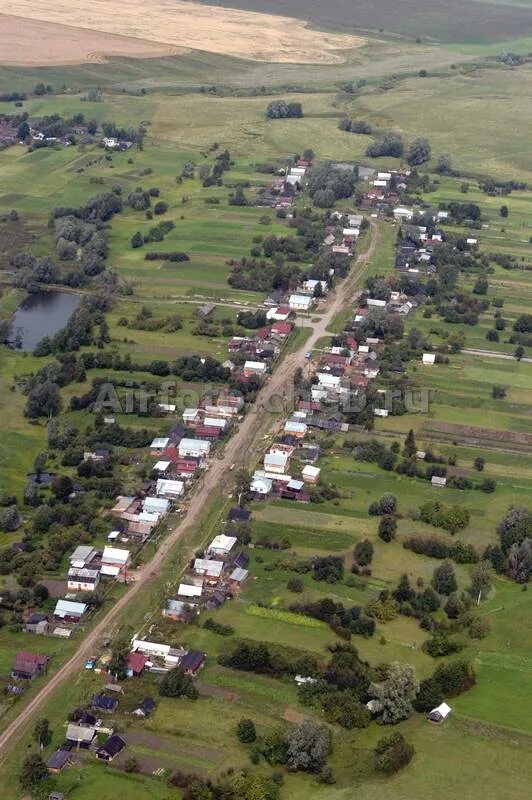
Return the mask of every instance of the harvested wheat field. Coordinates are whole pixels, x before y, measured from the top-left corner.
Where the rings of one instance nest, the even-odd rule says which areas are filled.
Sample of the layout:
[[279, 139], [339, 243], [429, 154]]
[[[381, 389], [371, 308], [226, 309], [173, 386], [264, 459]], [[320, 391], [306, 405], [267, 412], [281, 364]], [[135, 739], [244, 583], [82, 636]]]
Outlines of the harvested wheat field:
[[[326, 33], [311, 29], [303, 21], [274, 15], [226, 9], [178, 0], [78, 0], [73, 4], [67, 0], [52, 0], [42, 5], [26, 0], [1, 0], [0, 7], [8, 22], [6, 27], [0, 19], [0, 60], [6, 64], [53, 64], [80, 63], [110, 55], [126, 55], [137, 57], [164, 55], [179, 48], [189, 48], [255, 60], [291, 63], [337, 63], [344, 60], [343, 51], [359, 47], [364, 41], [358, 36]], [[35, 23], [46, 26], [39, 29]]]
[[28, 19], [0, 13], [0, 62], [6, 65], [19, 66], [38, 66], [50, 64], [63, 65], [90, 62], [100, 63], [105, 62], [107, 56], [126, 56], [144, 58], [174, 55], [187, 52], [187, 48], [181, 48], [124, 36], [102, 33], [60, 24]]

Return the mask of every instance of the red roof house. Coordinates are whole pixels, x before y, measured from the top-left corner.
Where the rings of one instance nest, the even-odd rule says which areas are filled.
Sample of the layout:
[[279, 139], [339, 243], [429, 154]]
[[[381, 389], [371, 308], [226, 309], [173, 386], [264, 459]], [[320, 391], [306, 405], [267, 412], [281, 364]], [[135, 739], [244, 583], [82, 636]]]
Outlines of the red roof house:
[[12, 677], [31, 680], [46, 670], [48, 664], [50, 659], [47, 655], [38, 654], [29, 652], [20, 652], [16, 655], [14, 665], [12, 671]]
[[149, 660], [147, 656], [139, 652], [130, 652], [127, 658], [126, 665], [127, 669], [131, 672], [133, 676], [139, 676], [144, 671], [146, 664]]
[[292, 324], [287, 322], [280, 321], [273, 324], [271, 330], [272, 334], [274, 334], [284, 338], [287, 338], [290, 334], [292, 330]]

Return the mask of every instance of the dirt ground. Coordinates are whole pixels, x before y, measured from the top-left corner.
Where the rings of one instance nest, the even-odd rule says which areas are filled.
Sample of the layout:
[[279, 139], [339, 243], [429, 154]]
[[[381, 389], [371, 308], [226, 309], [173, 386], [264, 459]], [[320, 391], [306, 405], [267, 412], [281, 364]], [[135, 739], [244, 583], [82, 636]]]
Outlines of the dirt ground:
[[36, 4], [28, 0], [2, 0], [0, 20], [0, 61], [5, 64], [26, 65], [66, 64], [105, 60], [106, 55], [145, 57], [184, 52], [190, 48], [261, 61], [296, 63], [337, 63], [344, 60], [342, 50], [358, 48], [364, 40], [356, 36], [326, 33], [310, 29], [304, 21], [274, 15], [240, 11], [176, 0], [77, 0], [74, 4], [67, 0], [50, 0], [45, 4]]
[[200, 695], [223, 700], [232, 703], [236, 702], [240, 696], [237, 693], [212, 684], [206, 683], [200, 680], [196, 681], [196, 686], [200, 694]]

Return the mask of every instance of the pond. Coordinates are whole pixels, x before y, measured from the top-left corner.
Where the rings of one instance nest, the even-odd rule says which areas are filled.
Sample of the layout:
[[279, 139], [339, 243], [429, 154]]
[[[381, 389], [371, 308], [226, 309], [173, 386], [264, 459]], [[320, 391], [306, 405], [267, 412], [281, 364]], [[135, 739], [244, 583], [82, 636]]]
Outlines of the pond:
[[33, 351], [37, 344], [46, 336], [51, 336], [64, 327], [67, 321], [80, 302], [80, 294], [57, 291], [37, 292], [29, 295], [22, 301], [13, 318], [8, 339], [9, 346], [29, 352]]

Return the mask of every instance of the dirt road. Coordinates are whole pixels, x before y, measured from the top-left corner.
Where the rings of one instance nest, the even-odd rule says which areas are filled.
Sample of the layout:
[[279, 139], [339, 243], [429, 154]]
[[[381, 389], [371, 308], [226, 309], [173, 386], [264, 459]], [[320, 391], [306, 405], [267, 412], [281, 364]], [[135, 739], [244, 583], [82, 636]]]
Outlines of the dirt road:
[[[133, 583], [127, 593], [121, 597], [80, 643], [78, 651], [47, 682], [0, 736], [0, 764], [6, 759], [11, 749], [36, 717], [38, 712], [60, 684], [81, 669], [111, 626], [139, 592], [147, 590], [156, 578], [169, 553], [185, 532], [195, 525], [201, 517], [207, 500], [226, 481], [230, 465], [243, 466], [253, 448], [260, 445], [260, 436], [264, 431], [264, 426], [260, 425], [259, 413], [249, 412], [227, 445], [222, 459], [213, 459], [201, 483], [191, 497], [185, 519], [162, 542], [153, 559], [146, 568], [143, 580]], [[372, 223], [370, 243], [366, 251], [360, 255], [348, 276], [337, 288], [319, 322], [315, 323], [310, 338], [297, 350], [287, 356], [279, 366], [257, 397], [256, 408], [271, 407], [272, 397], [283, 396], [297, 369], [306, 363], [305, 355], [327, 332], [328, 327], [336, 315], [352, 301], [355, 288], [366, 270], [377, 243], [378, 228]], [[279, 417], [272, 415], [270, 429], [279, 424]]]

